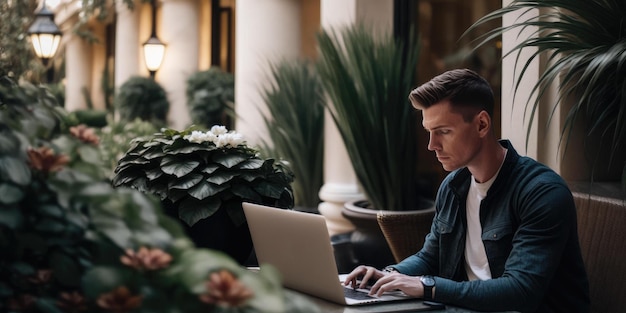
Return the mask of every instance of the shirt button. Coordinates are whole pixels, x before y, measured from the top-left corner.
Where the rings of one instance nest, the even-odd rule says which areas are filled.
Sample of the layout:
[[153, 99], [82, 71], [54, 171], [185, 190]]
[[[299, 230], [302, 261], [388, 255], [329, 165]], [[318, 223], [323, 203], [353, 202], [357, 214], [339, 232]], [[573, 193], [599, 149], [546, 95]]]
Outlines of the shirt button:
[[493, 234], [493, 237], [494, 239], [497, 238], [497, 234]]

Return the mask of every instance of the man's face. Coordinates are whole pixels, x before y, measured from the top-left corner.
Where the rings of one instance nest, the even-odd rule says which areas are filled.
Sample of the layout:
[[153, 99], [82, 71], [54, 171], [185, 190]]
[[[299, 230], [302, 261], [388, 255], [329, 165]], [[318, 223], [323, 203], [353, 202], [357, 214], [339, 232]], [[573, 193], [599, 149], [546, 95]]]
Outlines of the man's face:
[[425, 130], [429, 132], [429, 139], [428, 150], [435, 152], [438, 160], [446, 171], [452, 171], [459, 168], [469, 166], [480, 150], [482, 142], [479, 131], [479, 119], [477, 114], [471, 122], [466, 122], [461, 114], [452, 110], [451, 104], [446, 100], [422, 110], [423, 120], [422, 124]]

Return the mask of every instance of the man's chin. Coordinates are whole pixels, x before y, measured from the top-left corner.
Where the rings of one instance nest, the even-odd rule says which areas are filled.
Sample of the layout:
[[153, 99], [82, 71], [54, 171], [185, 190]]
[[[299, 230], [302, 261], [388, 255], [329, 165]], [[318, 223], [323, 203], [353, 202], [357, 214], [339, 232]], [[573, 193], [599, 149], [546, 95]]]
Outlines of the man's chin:
[[450, 172], [455, 170], [459, 168], [458, 166], [455, 166], [448, 164], [441, 163], [444, 170]]

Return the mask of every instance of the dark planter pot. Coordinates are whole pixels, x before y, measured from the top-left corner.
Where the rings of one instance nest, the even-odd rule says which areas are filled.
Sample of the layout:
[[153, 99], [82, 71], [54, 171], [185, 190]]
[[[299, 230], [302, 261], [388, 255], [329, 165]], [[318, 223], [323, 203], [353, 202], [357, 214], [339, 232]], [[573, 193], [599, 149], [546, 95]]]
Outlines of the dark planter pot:
[[378, 225], [377, 218], [377, 210], [369, 209], [365, 208], [369, 202], [363, 200], [356, 200], [358, 201], [347, 202], [342, 211], [342, 215], [355, 225], [355, 230], [351, 232], [350, 239], [353, 261], [354, 265], [366, 265], [373, 266], [379, 269], [391, 264], [395, 263], [392, 253]]
[[214, 214], [208, 218], [203, 219], [199, 221], [192, 226], [186, 225], [178, 216], [178, 209], [169, 201], [165, 200], [163, 203], [166, 214], [178, 220], [188, 236], [195, 244], [198, 247], [206, 248], [223, 252], [228, 255], [240, 264], [244, 266], [254, 266], [258, 265], [253, 249], [252, 241], [249, 229], [247, 223], [237, 226], [232, 222], [225, 210], [219, 210]]
[[[353, 262], [356, 265], [369, 265], [380, 269], [388, 265], [397, 263], [385, 237], [378, 223], [377, 216], [378, 210], [368, 208], [369, 202], [365, 200], [357, 200], [346, 203], [342, 211], [342, 215], [355, 225], [355, 229], [350, 236], [350, 243], [352, 252]], [[424, 209], [432, 208], [432, 201], [428, 201], [424, 200]], [[400, 213], [406, 211], [396, 211]], [[410, 211], [414, 213], [420, 211]]]

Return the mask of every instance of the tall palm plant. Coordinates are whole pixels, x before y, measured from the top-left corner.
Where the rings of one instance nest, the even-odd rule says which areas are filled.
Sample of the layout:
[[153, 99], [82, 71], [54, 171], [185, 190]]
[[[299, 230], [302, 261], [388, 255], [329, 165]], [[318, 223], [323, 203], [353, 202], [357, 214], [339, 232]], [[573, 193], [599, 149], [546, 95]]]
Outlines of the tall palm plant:
[[[587, 135], [598, 134], [611, 142], [611, 158], [618, 150], [623, 149], [626, 136], [626, 2], [618, 0], [513, 0], [510, 4], [487, 15], [476, 22], [466, 33], [489, 21], [500, 18], [511, 12], [527, 12], [538, 8], [539, 15], [517, 19], [513, 24], [499, 27], [488, 32], [478, 39], [478, 46], [485, 44], [494, 38], [509, 32], [519, 32], [535, 28], [533, 36], [529, 36], [509, 51], [504, 53], [504, 57], [517, 54], [516, 63], [521, 62], [520, 55], [522, 50], [529, 47], [537, 49], [525, 62], [517, 76], [514, 89], [517, 92], [531, 62], [539, 57], [546, 56], [549, 61], [547, 67], [533, 88], [529, 97], [537, 96], [536, 100], [527, 102], [526, 110], [530, 115], [530, 125], [539, 106], [541, 96], [545, 93], [551, 82], [560, 80], [558, 87], [559, 96], [553, 110], [567, 99], [575, 99], [562, 128], [561, 138], [568, 138], [577, 116], [585, 114], [587, 123]], [[626, 182], [626, 167], [624, 167], [622, 182]]]
[[289, 166], [296, 176], [293, 183], [295, 205], [310, 208], [317, 207], [319, 200], [318, 194], [323, 182], [324, 97], [320, 78], [310, 62], [302, 61], [282, 61], [271, 66], [271, 82], [263, 92], [263, 99], [267, 106], [269, 114], [264, 114], [264, 120], [272, 143], [265, 143], [267, 149], [275, 156], [288, 161]]
[[376, 38], [360, 24], [337, 30], [324, 30], [318, 35], [319, 51], [318, 69], [329, 98], [328, 108], [341, 135], [359, 182], [372, 207], [378, 210], [417, 210], [420, 199], [417, 174], [417, 145], [416, 134], [419, 124], [416, 111], [411, 107], [407, 98], [416, 81], [416, 73], [418, 57], [418, 45], [414, 42], [404, 43], [396, 40], [390, 35]]

